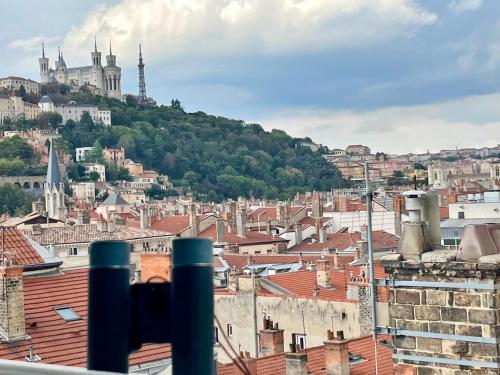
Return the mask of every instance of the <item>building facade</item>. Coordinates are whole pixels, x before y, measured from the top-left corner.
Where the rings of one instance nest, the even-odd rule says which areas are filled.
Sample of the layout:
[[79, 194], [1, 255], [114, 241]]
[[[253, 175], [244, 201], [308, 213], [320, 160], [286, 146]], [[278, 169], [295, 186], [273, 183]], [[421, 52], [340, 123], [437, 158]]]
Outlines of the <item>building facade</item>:
[[30, 79], [20, 77], [12, 76], [8, 76], [10, 77], [0, 78], [0, 87], [3, 87], [9, 90], [19, 91], [20, 87], [23, 85], [27, 93], [38, 94], [40, 85], [39, 83]]

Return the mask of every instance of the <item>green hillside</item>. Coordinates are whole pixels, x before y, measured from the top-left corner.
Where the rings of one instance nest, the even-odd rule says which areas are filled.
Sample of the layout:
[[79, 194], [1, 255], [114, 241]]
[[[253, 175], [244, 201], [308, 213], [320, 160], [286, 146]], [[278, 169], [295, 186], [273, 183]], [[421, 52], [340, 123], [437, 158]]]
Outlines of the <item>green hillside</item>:
[[111, 109], [113, 126], [108, 128], [91, 122], [90, 118], [84, 119], [79, 123], [70, 122], [59, 130], [71, 148], [93, 145], [96, 140], [104, 147], [125, 147], [126, 157], [142, 163], [146, 169], [153, 169], [170, 177], [179, 189], [192, 191], [201, 199], [219, 201], [224, 198], [235, 198], [239, 196], [287, 199], [299, 191], [324, 190], [345, 186], [346, 182], [335, 168], [318, 153], [303, 147], [295, 147], [298, 141], [280, 130], [264, 131], [260, 125], [206, 114], [202, 112], [186, 113], [178, 101], [173, 101], [171, 106], [159, 106], [143, 107], [137, 106], [133, 97], [129, 97], [125, 103], [103, 97], [79, 93], [72, 100], [97, 104], [103, 109]]

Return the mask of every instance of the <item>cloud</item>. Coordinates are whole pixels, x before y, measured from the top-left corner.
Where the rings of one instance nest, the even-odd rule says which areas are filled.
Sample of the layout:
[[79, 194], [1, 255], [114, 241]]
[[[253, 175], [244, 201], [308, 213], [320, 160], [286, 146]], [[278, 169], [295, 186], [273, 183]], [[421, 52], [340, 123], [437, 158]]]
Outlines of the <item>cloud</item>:
[[482, 6], [483, 1], [481, 0], [452, 0], [448, 5], [448, 9], [452, 10], [451, 11], [457, 15], [459, 15], [465, 12], [470, 11], [474, 11], [478, 9]]
[[428, 105], [400, 107], [392, 107], [363, 112], [345, 111], [324, 111], [318, 110], [288, 111], [272, 117], [258, 120], [267, 129], [277, 128], [285, 130], [296, 137], [310, 137], [317, 142], [332, 147], [345, 147], [349, 144], [366, 144], [374, 150], [395, 153], [435, 151], [442, 149], [473, 146], [478, 147], [500, 144], [500, 108], [497, 104], [500, 100], [500, 94], [467, 97], [451, 101]]
[[45, 46], [53, 46], [57, 44], [60, 40], [60, 38], [56, 37], [39, 36], [35, 36], [27, 39], [18, 39], [11, 41], [8, 45], [9, 48], [22, 50], [23, 52], [27, 52], [31, 53], [35, 51], [39, 53], [41, 51], [41, 47], [42, 43], [45, 43]]
[[110, 38], [113, 42], [113, 47], [122, 63], [134, 63], [137, 55], [136, 45], [141, 41], [145, 44], [146, 55], [150, 62], [188, 58], [251, 56], [257, 54], [279, 54], [341, 48], [358, 48], [374, 45], [396, 38], [410, 36], [422, 27], [432, 24], [438, 19], [435, 14], [421, 7], [413, 0], [198, 0], [124, 0], [115, 5], [95, 7], [80, 25], [73, 27], [64, 39], [64, 47], [68, 55], [87, 58], [93, 36], [97, 35], [100, 41]]

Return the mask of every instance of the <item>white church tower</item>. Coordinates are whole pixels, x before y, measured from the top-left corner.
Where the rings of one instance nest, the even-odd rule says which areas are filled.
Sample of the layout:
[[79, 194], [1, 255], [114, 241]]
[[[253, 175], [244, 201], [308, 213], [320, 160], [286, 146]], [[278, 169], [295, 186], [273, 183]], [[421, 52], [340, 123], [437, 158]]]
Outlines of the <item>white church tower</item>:
[[50, 144], [49, 157], [47, 173], [47, 180], [44, 186], [45, 207], [49, 218], [65, 220], [66, 216], [66, 209], [64, 199], [65, 195], [64, 190], [64, 186], [59, 168], [59, 163], [56, 151], [51, 139]]

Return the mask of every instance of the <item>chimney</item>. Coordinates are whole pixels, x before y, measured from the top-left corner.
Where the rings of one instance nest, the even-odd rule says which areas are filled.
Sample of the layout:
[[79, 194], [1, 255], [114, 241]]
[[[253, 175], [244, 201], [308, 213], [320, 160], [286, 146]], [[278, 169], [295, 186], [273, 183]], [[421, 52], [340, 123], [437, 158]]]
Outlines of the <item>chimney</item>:
[[228, 220], [229, 228], [229, 232], [235, 234], [237, 233], [236, 222], [236, 217], [237, 205], [235, 201], [231, 201], [230, 203], [229, 201], [229, 210], [227, 220]]
[[296, 245], [298, 245], [302, 243], [302, 225], [300, 224], [295, 224], [294, 228], [295, 234], [295, 241]]
[[330, 278], [330, 265], [328, 260], [326, 259], [320, 259], [316, 261], [316, 268], [317, 284], [322, 287], [325, 288], [329, 288], [331, 287]]
[[406, 209], [408, 213], [409, 221], [404, 223], [402, 235], [400, 240], [398, 252], [400, 253], [403, 260], [420, 260], [423, 253], [432, 249], [425, 222], [422, 222], [422, 213], [423, 207], [422, 200], [419, 198], [425, 193], [421, 191], [410, 191], [403, 193], [406, 197]]
[[141, 282], [162, 282], [166, 281], [170, 282], [171, 280], [172, 263], [171, 262], [171, 253], [161, 252], [145, 252], [140, 254], [141, 276]]
[[310, 215], [314, 218], [322, 218], [323, 216], [323, 208], [322, 199], [319, 193], [314, 193], [312, 199], [312, 215]]
[[323, 227], [322, 223], [318, 221], [316, 224], [319, 241], [319, 243], [325, 243], [327, 239], [326, 227]]
[[108, 232], [109, 230], [108, 222], [102, 218], [102, 215], [99, 221], [97, 221], [97, 230], [100, 232]]
[[359, 258], [362, 258], [366, 260], [368, 259], [368, 242], [364, 240], [360, 241], [358, 241], [356, 242], [356, 246], [359, 252]]
[[0, 334], [5, 341], [9, 342], [24, 339], [26, 338], [24, 305], [23, 272], [22, 268], [15, 266], [6, 266], [4, 263], [0, 269], [0, 274], [2, 281], [1, 291], [2, 295], [0, 299]]
[[283, 203], [281, 201], [276, 208], [276, 213], [278, 224], [285, 226], [286, 222], [286, 209]]
[[242, 207], [238, 210], [236, 219], [237, 235], [237, 236], [241, 238], [245, 238], [246, 236], [246, 209]]
[[360, 226], [360, 230], [361, 240], [364, 241], [368, 241], [368, 230], [367, 225], [364, 224]]
[[189, 207], [189, 222], [191, 229], [191, 236], [194, 237], [198, 235], [199, 231], [199, 218], [197, 215], [197, 209], [195, 204], [191, 204]]
[[232, 268], [227, 274], [227, 287], [230, 291], [237, 292], [239, 291], [239, 276], [235, 268]]
[[140, 228], [143, 229], [147, 229], [149, 226], [149, 220], [148, 213], [144, 207], [141, 207], [140, 210]]
[[259, 333], [259, 341], [260, 349], [259, 347], [260, 356], [265, 356], [277, 354], [284, 352], [284, 330], [279, 328], [278, 323], [271, 322], [269, 317], [264, 320], [264, 327]]
[[285, 354], [285, 362], [286, 370], [285, 375], [308, 375], [307, 364], [307, 355], [306, 351], [298, 352], [293, 351]]
[[348, 345], [348, 341], [344, 339], [343, 331], [337, 331], [336, 338], [332, 338], [332, 334], [329, 334], [329, 339], [324, 342], [325, 358], [325, 370], [328, 375], [350, 375], [349, 356]]
[[272, 235], [271, 222], [269, 219], [266, 224], [266, 232], [268, 235]]
[[217, 217], [216, 222], [216, 244], [223, 244], [224, 242], [224, 221], [221, 217]]

